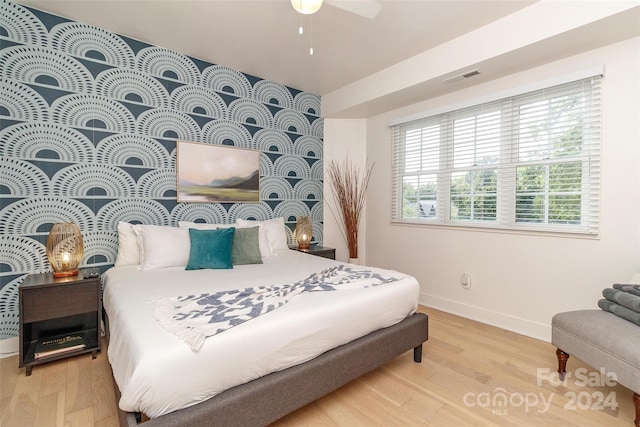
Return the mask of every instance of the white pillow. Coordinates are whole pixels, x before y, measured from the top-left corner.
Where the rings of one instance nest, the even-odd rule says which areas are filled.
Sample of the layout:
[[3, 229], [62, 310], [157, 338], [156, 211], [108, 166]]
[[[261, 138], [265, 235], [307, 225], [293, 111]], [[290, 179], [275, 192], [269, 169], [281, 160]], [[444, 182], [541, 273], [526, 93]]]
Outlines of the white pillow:
[[259, 225], [261, 230], [265, 229], [267, 233], [267, 237], [272, 254], [277, 251], [288, 249], [288, 243], [287, 234], [285, 228], [284, 218], [281, 217], [263, 221], [255, 221], [240, 219], [237, 220], [238, 224], [242, 226], [252, 226]]
[[140, 252], [137, 235], [134, 228], [135, 226], [129, 223], [120, 221], [117, 226], [118, 236], [118, 248], [117, 255], [114, 266], [139, 265], [140, 263]]
[[185, 221], [179, 221], [177, 225], [181, 228], [185, 228], [206, 229], [210, 229], [227, 228], [233, 226], [233, 225], [218, 224], [200, 223]]
[[[183, 221], [178, 222], [179, 227], [184, 228], [207, 229], [213, 229], [234, 227], [241, 228], [247, 228], [258, 225], [253, 223], [247, 225], [233, 224], [212, 224]], [[268, 238], [266, 228], [260, 227], [259, 230], [259, 248], [262, 258], [266, 258], [272, 255], [271, 249]]]
[[168, 226], [144, 225], [137, 225], [136, 230], [140, 247], [140, 270], [150, 270], [171, 267], [184, 267], [188, 264], [190, 252], [190, 241], [188, 229]]

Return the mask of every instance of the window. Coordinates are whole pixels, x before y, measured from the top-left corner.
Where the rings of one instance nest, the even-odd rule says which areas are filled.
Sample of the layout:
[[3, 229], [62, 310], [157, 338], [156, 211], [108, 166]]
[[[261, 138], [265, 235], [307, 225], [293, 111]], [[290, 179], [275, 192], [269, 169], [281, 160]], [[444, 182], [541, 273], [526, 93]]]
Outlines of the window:
[[425, 117], [415, 120], [404, 120], [392, 124], [394, 193], [392, 211], [392, 222], [590, 234], [597, 235], [599, 218], [600, 104], [601, 76], [590, 77]]

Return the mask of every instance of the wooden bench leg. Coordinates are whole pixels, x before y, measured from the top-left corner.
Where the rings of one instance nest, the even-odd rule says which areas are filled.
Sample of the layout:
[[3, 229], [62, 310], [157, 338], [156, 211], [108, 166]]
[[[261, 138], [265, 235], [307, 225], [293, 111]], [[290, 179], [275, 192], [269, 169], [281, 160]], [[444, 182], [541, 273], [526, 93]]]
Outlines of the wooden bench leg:
[[570, 355], [566, 353], [558, 348], [556, 351], [556, 353], [558, 361], [558, 372], [560, 381], [564, 381], [565, 376], [566, 372], [566, 365]]
[[635, 408], [635, 425], [636, 427], [640, 427], [640, 396], [639, 394], [634, 392], [632, 398]]

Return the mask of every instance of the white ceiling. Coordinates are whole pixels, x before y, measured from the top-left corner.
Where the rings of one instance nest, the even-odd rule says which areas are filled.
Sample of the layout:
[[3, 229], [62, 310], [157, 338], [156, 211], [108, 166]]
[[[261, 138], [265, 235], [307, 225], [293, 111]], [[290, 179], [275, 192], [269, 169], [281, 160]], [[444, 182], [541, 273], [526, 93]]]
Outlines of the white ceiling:
[[[531, 0], [466, 0], [414, 0], [410, 1], [382, 0], [382, 11], [372, 20], [326, 4], [316, 14], [304, 16], [294, 11], [289, 0], [198, 0], [19, 0], [20, 3], [81, 22], [94, 25], [129, 37], [302, 90], [323, 95], [514, 12], [535, 2]], [[298, 35], [298, 28], [301, 23], [305, 28], [305, 36]], [[314, 56], [309, 56], [309, 46], [314, 47]]]
[[[16, 0], [20, 3], [184, 54], [295, 88], [323, 96], [322, 113], [324, 117], [365, 118], [449, 92], [485, 82], [632, 37], [640, 36], [640, 0], [400, 0], [378, 0], [382, 5], [381, 12], [372, 20], [325, 3], [315, 15], [299, 15], [287, 0]], [[469, 55], [469, 49], [492, 50], [502, 39], [477, 40], [473, 34], [493, 26], [504, 29], [504, 38], [523, 39], [523, 35], [539, 33], [548, 27], [558, 31], [534, 43], [529, 43], [478, 62], [465, 64], [464, 69], [454, 69], [388, 92], [381, 92], [379, 83], [385, 72], [401, 64], [408, 74], [416, 74], [410, 65], [412, 60], [446, 43], [464, 47], [460, 55]], [[481, 69], [481, 75], [453, 84], [444, 83], [445, 78], [474, 68]], [[355, 83], [368, 88], [365, 92], [372, 94], [369, 100], [353, 96]], [[529, 15], [534, 17], [529, 27], [521, 25]], [[435, 68], [423, 63], [425, 76]], [[297, 33], [301, 23], [305, 29], [304, 36]], [[540, 10], [547, 11], [548, 18], [540, 18]], [[368, 0], [339, 0], [356, 3]], [[315, 55], [308, 55], [311, 45]]]

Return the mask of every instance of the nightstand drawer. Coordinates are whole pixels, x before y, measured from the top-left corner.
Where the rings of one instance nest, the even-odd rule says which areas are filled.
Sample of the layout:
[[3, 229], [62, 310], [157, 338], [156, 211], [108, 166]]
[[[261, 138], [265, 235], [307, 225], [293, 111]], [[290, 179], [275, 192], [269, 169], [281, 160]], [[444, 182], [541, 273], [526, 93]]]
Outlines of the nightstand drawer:
[[33, 289], [23, 292], [22, 297], [22, 304], [23, 322], [27, 323], [54, 318], [67, 316], [89, 312], [98, 310], [97, 298], [98, 288], [97, 282], [90, 283], [76, 283], [62, 286], [48, 287]]
[[309, 249], [300, 249], [296, 247], [290, 247], [290, 249], [309, 254], [335, 260], [335, 249], [333, 248], [316, 245], [312, 245]]
[[329, 249], [325, 250], [319, 250], [312, 252], [310, 252], [314, 255], [326, 258], [335, 260], [335, 249]]

